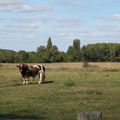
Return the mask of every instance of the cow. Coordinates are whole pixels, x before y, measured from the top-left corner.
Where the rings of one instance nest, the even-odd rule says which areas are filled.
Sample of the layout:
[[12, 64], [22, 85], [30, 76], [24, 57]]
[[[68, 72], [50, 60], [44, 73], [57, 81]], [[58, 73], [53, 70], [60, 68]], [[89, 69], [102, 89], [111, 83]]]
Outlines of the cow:
[[42, 65], [35, 65], [31, 66], [33, 65], [29, 66], [26, 64], [20, 64], [16, 66], [18, 67], [21, 74], [22, 75], [23, 85], [28, 84], [28, 81], [31, 76], [34, 81], [34, 79], [38, 74], [39, 78], [38, 84], [44, 83], [45, 77], [45, 67]]

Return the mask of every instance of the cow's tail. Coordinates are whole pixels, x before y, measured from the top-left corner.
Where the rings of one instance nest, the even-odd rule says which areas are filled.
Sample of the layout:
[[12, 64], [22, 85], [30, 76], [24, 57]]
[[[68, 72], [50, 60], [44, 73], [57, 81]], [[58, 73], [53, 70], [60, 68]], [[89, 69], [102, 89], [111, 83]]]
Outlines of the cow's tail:
[[42, 64], [42, 68], [45, 72], [45, 68]]

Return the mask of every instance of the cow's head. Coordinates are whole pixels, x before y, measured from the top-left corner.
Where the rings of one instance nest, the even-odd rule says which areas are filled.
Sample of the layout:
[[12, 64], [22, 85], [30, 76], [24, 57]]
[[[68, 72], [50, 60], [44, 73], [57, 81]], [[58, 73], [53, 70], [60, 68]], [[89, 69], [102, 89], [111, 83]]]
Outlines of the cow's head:
[[20, 64], [15, 66], [18, 67], [20, 72], [21, 72], [29, 67], [27, 66], [29, 65], [24, 64]]

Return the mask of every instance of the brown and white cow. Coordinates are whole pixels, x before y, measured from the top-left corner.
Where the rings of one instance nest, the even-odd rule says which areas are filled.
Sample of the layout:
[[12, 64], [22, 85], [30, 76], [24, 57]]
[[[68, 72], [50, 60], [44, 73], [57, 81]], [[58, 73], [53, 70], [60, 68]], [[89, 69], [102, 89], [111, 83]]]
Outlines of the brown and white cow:
[[23, 85], [28, 84], [28, 81], [30, 77], [32, 77], [34, 81], [34, 79], [38, 74], [39, 78], [38, 84], [40, 84], [44, 82], [45, 76], [45, 67], [42, 65], [37, 65], [29, 66], [26, 64], [20, 64], [16, 66], [18, 67], [23, 79]]

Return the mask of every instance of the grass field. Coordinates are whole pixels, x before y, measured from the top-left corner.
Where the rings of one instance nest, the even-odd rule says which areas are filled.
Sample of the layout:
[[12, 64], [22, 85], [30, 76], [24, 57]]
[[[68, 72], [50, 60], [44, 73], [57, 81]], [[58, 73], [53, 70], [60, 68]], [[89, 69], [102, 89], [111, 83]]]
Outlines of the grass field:
[[82, 68], [82, 63], [56, 63], [52, 64], [44, 64], [46, 67], [46, 84], [37, 85], [38, 78], [32, 83], [28, 85], [22, 85], [21, 76], [18, 70], [15, 66], [17, 64], [0, 64], [0, 117], [19, 118], [36, 118], [42, 120], [77, 120], [77, 113], [80, 112], [100, 111], [103, 112], [103, 120], [120, 120], [120, 67], [120, 63], [88, 63], [91, 65], [87, 68]]

